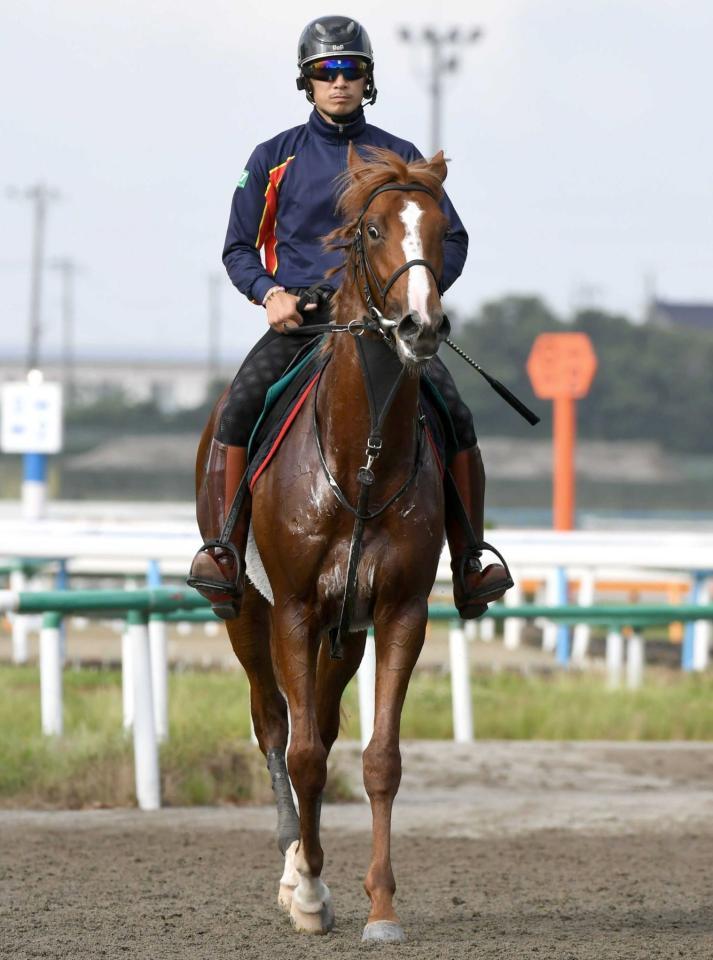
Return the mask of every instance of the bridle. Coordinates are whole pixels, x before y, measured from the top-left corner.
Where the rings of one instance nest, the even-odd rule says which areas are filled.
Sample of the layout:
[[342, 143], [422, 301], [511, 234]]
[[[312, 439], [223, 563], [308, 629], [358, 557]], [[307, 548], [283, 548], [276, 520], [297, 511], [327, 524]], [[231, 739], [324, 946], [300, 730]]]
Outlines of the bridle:
[[[385, 308], [387, 296], [397, 279], [414, 266], [423, 266], [431, 273], [437, 286], [440, 280], [432, 264], [425, 259], [415, 259], [407, 261], [395, 270], [382, 286], [368, 256], [363, 236], [363, 220], [371, 204], [377, 196], [388, 191], [413, 192], [424, 192], [437, 202], [437, 198], [429, 188], [420, 183], [387, 183], [375, 189], [369, 196], [356, 219], [356, 228], [351, 244], [355, 254], [354, 265], [354, 275], [356, 283], [363, 286], [363, 297], [371, 320], [376, 322], [384, 334], [389, 334], [391, 329], [397, 325], [397, 321], [386, 318], [382, 312]], [[382, 304], [381, 309], [375, 304], [369, 279], [377, 291]]]

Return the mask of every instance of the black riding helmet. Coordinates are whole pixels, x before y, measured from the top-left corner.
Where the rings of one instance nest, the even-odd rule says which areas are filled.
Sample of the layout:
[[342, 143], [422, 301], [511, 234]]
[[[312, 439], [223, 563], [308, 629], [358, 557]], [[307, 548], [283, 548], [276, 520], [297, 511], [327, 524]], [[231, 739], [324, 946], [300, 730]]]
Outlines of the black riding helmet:
[[370, 40], [365, 30], [357, 21], [345, 16], [324, 16], [311, 21], [302, 31], [298, 44], [298, 67], [301, 73], [296, 82], [298, 90], [304, 90], [309, 103], [314, 103], [309, 79], [305, 74], [305, 67], [312, 62], [335, 56], [357, 56], [367, 61], [368, 68], [364, 90], [364, 99], [372, 105], [376, 100], [377, 92], [374, 84], [373, 69], [373, 54]]

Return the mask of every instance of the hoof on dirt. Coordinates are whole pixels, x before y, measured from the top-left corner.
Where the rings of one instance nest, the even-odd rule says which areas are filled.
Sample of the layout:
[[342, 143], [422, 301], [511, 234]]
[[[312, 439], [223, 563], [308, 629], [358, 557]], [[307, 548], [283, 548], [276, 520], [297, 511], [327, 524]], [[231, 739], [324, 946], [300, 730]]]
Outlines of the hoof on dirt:
[[329, 889], [320, 881], [312, 881], [312, 889], [308, 890], [308, 899], [304, 894], [300, 885], [293, 891], [290, 913], [290, 919], [295, 930], [300, 933], [319, 934], [327, 934], [334, 926], [335, 916]]
[[362, 942], [387, 943], [403, 943], [406, 939], [405, 932], [399, 923], [392, 921], [374, 921], [366, 924], [362, 937]]

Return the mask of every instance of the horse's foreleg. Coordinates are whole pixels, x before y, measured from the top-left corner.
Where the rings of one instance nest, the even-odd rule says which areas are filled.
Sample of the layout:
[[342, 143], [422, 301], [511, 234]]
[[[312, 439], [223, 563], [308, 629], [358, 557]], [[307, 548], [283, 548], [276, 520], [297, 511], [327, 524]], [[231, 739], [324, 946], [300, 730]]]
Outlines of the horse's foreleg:
[[[299, 838], [299, 822], [290, 790], [285, 759], [288, 731], [287, 704], [277, 685], [270, 650], [270, 606], [250, 583], [246, 582], [240, 618], [226, 622], [232, 646], [249, 679], [251, 713], [258, 745], [266, 758], [278, 812], [278, 847], [284, 855]], [[289, 860], [286, 856], [286, 874]]]
[[318, 658], [317, 671], [316, 698], [318, 723], [322, 741], [328, 755], [338, 735], [340, 724], [340, 706], [343, 693], [347, 685], [355, 674], [362, 660], [366, 639], [366, 631], [350, 634], [344, 646], [343, 659], [339, 660], [330, 659], [329, 644], [326, 638], [321, 644]]
[[400, 718], [411, 674], [423, 644], [427, 617], [426, 601], [418, 600], [405, 607], [379, 611], [375, 619], [376, 677], [374, 733], [363, 755], [364, 783], [371, 804], [373, 828], [372, 857], [364, 885], [371, 902], [371, 908], [363, 936], [364, 941], [402, 941], [405, 937], [393, 906], [393, 897], [396, 887], [391, 864], [390, 847], [392, 806], [401, 780], [401, 759], [399, 747]]
[[322, 741], [317, 718], [315, 685], [319, 642], [319, 635], [310, 625], [306, 616], [293, 610], [275, 617], [275, 640], [274, 647], [280, 674], [289, 705], [291, 725], [290, 745], [287, 756], [290, 779], [298, 797], [300, 834], [299, 845], [292, 849], [294, 856], [292, 865], [299, 879], [292, 893], [290, 917], [297, 931], [313, 933], [326, 933], [333, 927], [334, 919], [331, 896], [321, 877], [323, 853], [319, 837], [319, 820], [321, 796], [326, 781], [327, 765], [327, 752]]

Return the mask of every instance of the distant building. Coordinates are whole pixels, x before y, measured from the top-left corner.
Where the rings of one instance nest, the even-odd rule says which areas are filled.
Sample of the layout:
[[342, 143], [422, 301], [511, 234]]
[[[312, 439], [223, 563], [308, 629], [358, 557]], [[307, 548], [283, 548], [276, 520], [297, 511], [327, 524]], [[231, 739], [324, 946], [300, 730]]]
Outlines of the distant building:
[[[76, 403], [84, 404], [120, 394], [129, 402], [144, 402], [153, 401], [163, 413], [199, 406], [207, 397], [211, 378], [204, 362], [177, 361], [173, 362], [98, 359], [92, 360], [76, 359], [72, 367], [73, 395]], [[0, 382], [26, 379], [26, 369], [24, 361], [0, 360]], [[60, 363], [49, 361], [41, 365], [45, 380], [64, 382], [65, 371]], [[219, 371], [218, 376], [227, 385], [234, 375], [236, 366]]]
[[662, 300], [654, 297], [649, 303], [647, 311], [647, 322], [653, 326], [665, 329], [686, 329], [713, 332], [713, 304], [701, 303], [686, 303]]

